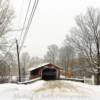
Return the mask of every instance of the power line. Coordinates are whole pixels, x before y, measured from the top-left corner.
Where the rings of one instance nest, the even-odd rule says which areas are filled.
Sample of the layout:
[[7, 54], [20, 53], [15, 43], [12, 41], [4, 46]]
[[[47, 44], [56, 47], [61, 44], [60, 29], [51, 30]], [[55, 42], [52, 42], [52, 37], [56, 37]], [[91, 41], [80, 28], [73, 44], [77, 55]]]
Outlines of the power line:
[[39, 0], [35, 0], [34, 4], [33, 5], [32, 9], [28, 22], [25, 32], [22, 42], [21, 47], [20, 45], [20, 50], [21, 50], [25, 41], [27, 35], [32, 22], [32, 20], [34, 16], [36, 10]]
[[22, 48], [26, 37], [31, 24], [32, 20], [33, 17], [37, 6], [37, 2], [38, 4], [37, 0], [35, 0], [34, 4], [33, 5], [32, 9], [28, 22], [25, 32], [22, 42], [21, 46], [20, 47], [20, 51], [21, 49]]
[[19, 39], [19, 43], [20, 43], [21, 39], [24, 29], [26, 21], [28, 16], [29, 10], [31, 3], [32, 0], [30, 0], [28, 6], [25, 18], [22, 29], [21, 34]]

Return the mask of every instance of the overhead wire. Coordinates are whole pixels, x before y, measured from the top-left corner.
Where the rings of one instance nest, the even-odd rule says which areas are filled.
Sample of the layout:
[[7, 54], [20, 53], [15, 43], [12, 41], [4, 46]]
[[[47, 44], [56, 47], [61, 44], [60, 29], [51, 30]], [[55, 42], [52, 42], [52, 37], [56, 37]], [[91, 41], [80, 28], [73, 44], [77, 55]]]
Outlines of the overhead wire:
[[22, 28], [20, 37], [19, 38], [19, 44], [21, 40], [21, 39], [24, 29], [27, 19], [30, 7], [31, 3], [32, 0], [30, 0], [28, 6], [26, 13], [26, 14]]
[[35, 0], [32, 8], [30, 16], [28, 22], [25, 32], [23, 38], [22, 42], [20, 46], [20, 52], [22, 48], [25, 41], [27, 35], [32, 22], [32, 20], [34, 16], [36, 10], [39, 0]]
[[[40, 0], [35, 0], [31, 13], [27, 26], [24, 36], [21, 47], [22, 47], [25, 40], [26, 36], [31, 24], [35, 11], [38, 4], [38, 1]], [[11, 50], [11, 49], [15, 43], [15, 40], [11, 45], [10, 47], [9, 45], [9, 48], [5, 55], [1, 60], [0, 58], [1, 63], [0, 61], [1, 64], [4, 60], [5, 58], [6, 60], [6, 58]], [[27, 18], [27, 15], [26, 15], [24, 24], [22, 25], [24, 26], [25, 23]], [[28, 12], [29, 10], [27, 10], [27, 14]], [[30, 1], [29, 5], [31, 2], [31, 0]], [[29, 7], [27, 8], [29, 9]]]
[[[11, 44], [11, 46], [9, 46], [9, 48], [7, 52], [6, 52], [4, 57], [1, 59], [0, 60], [0, 64], [3, 63], [3, 62], [6, 58], [11, 50], [11, 49], [15, 43], [15, 40], [14, 43]], [[24, 22], [23, 26], [23, 30], [27, 19], [27, 17], [29, 10], [31, 2], [31, 0], [29, 2], [29, 3], [27, 11]], [[9, 0], [7, 0], [8, 4], [9, 7]], [[21, 33], [21, 35], [23, 31], [22, 29]]]

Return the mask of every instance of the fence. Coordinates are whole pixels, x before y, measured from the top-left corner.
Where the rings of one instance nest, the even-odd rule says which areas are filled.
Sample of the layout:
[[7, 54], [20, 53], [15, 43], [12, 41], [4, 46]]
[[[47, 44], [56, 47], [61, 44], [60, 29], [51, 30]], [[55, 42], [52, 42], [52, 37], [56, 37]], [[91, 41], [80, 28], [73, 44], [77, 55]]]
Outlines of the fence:
[[95, 83], [95, 79], [93, 74], [91, 77], [91, 78], [84, 77], [84, 83], [92, 85], [96, 84]]

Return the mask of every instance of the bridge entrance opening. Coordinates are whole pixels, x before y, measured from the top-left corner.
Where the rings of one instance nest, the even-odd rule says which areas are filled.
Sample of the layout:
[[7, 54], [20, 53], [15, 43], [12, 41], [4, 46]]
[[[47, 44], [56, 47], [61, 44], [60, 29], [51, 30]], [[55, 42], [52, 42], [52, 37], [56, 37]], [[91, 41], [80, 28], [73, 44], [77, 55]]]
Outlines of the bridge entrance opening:
[[57, 70], [53, 68], [45, 68], [44, 70], [43, 68], [42, 75], [42, 79], [45, 80], [56, 80], [57, 78]]

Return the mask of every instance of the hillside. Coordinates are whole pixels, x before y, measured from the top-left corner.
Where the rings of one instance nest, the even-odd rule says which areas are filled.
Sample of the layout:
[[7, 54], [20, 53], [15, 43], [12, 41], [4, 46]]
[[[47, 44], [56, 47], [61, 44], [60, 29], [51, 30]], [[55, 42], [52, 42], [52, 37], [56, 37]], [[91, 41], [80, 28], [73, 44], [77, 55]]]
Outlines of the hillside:
[[10, 84], [6, 84], [0, 85], [0, 99], [5, 100], [99, 100], [100, 94], [99, 96], [100, 92], [100, 86], [96, 86], [88, 85], [81, 83], [77, 82], [65, 81], [61, 80], [57, 81], [45, 81], [39, 80], [41, 81], [38, 81], [32, 84], [26, 85]]

